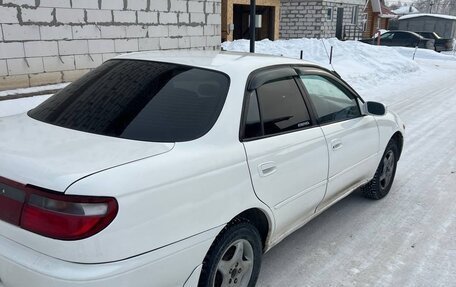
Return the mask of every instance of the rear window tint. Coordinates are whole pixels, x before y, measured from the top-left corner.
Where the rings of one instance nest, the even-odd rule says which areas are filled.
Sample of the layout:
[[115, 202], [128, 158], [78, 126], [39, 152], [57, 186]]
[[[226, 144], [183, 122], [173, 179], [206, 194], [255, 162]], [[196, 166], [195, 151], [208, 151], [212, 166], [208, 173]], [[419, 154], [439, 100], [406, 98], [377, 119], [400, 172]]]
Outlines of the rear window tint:
[[107, 62], [70, 85], [28, 113], [30, 117], [51, 124], [80, 131], [109, 136], [135, 140], [159, 142], [175, 142], [192, 140], [202, 136], [211, 129], [218, 117], [224, 104], [229, 87], [229, 78], [223, 73], [192, 67], [174, 64], [134, 60], [112, 60]]

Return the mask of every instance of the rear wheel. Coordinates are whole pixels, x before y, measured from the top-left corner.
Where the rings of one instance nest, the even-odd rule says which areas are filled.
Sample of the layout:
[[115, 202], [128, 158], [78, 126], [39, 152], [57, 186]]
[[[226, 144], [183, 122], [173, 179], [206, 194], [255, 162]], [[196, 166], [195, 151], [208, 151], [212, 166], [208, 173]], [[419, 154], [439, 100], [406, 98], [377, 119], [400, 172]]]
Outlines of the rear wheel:
[[389, 192], [393, 183], [396, 171], [397, 163], [398, 158], [399, 154], [397, 146], [394, 140], [390, 140], [390, 141], [386, 148], [380, 163], [375, 174], [374, 178], [362, 188], [363, 195], [368, 198], [377, 200], [382, 198], [386, 196]]
[[240, 222], [233, 224], [229, 224], [219, 235], [214, 242], [205, 258], [199, 282], [199, 287], [229, 287], [233, 286], [240, 287], [254, 287], [258, 277], [261, 265], [262, 249], [261, 237], [257, 229], [251, 224], [247, 222]]

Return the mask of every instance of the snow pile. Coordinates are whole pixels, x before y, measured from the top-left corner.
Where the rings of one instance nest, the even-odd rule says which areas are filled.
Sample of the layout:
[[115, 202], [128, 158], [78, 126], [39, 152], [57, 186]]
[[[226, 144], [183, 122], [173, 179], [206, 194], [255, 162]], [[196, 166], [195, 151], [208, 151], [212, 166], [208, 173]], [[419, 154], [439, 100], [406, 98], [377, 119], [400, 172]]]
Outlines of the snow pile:
[[[261, 53], [279, 55], [294, 58], [299, 58], [301, 50], [303, 50], [303, 59], [323, 66], [332, 69], [329, 65], [329, 55], [331, 46], [333, 46], [333, 68], [348, 82], [357, 90], [361, 92], [379, 85], [386, 80], [399, 79], [406, 74], [418, 71], [420, 69], [417, 63], [412, 60], [412, 55], [404, 55], [407, 53], [400, 53], [395, 48], [383, 46], [375, 46], [355, 41], [340, 41], [335, 38], [329, 39], [313, 39], [301, 38], [303, 39], [279, 40], [276, 41], [264, 40], [256, 42], [256, 52]], [[249, 40], [238, 40], [233, 42], [226, 42], [221, 45], [223, 49], [231, 51], [249, 51]]]
[[432, 17], [444, 19], [451, 20], [456, 20], [456, 16], [447, 15], [443, 14], [435, 14], [423, 13], [419, 13], [417, 14], [413, 14], [405, 15], [399, 18], [399, 20], [409, 19], [414, 18], [427, 16], [428, 17]]
[[58, 90], [65, 88], [70, 83], [60, 83], [62, 84], [57, 84], [42, 86], [28, 88], [24, 88], [16, 89], [12, 90], [0, 91], [0, 97], [7, 96], [17, 95], [22, 94], [28, 94], [37, 93], [45, 91]]

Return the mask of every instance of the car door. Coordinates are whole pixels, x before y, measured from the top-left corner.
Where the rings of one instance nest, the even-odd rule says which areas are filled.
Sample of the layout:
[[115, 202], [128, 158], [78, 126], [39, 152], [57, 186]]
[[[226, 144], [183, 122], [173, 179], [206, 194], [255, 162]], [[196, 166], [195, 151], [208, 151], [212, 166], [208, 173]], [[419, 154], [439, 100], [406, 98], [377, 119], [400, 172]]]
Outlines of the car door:
[[241, 139], [244, 145], [253, 185], [257, 197], [271, 208], [274, 214], [276, 225], [275, 235], [282, 236], [299, 225], [307, 218], [313, 215], [317, 206], [323, 198], [325, 193], [328, 167], [328, 151], [322, 129], [311, 118], [298, 83], [297, 72], [290, 67], [258, 72], [252, 79], [246, 97], [243, 128], [241, 134]]
[[403, 32], [395, 32], [394, 35], [392, 42], [393, 47], [394, 46], [413, 47], [417, 46], [419, 42], [419, 39], [418, 39], [409, 33]]
[[329, 73], [316, 69], [300, 69], [300, 79], [305, 88], [315, 114], [327, 141], [329, 153], [329, 169], [327, 190], [323, 202], [319, 205], [318, 209], [324, 208], [351, 190], [372, 177], [377, 165], [377, 155], [379, 147], [379, 134], [376, 121], [372, 115], [362, 115], [359, 105], [360, 99], [343, 82]]

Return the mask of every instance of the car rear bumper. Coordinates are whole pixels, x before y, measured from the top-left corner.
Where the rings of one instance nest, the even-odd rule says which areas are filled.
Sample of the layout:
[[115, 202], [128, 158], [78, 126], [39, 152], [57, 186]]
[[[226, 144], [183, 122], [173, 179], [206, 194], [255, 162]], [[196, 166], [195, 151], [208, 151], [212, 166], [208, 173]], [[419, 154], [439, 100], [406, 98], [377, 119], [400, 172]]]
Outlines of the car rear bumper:
[[4, 237], [0, 236], [0, 287], [21, 287], [25, 286], [44, 287], [91, 287], [108, 286], [112, 287], [121, 286], [194, 286], [187, 285], [198, 281], [202, 261], [214, 239], [222, 227], [219, 227], [179, 242], [145, 254], [117, 262], [97, 264], [81, 264], [64, 261], [44, 255], [21, 245]]

